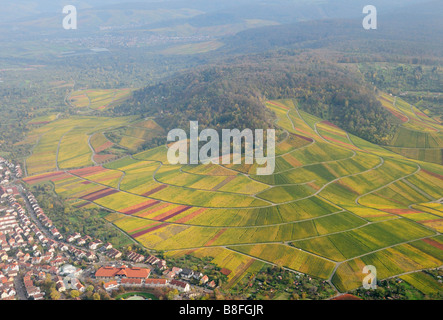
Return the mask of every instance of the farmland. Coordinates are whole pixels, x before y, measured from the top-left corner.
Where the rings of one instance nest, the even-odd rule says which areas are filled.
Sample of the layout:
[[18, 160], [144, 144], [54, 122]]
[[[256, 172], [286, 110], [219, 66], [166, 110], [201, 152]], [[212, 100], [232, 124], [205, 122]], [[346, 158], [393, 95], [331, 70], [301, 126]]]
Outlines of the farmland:
[[[271, 265], [306, 274], [328, 282], [342, 293], [361, 286], [363, 265], [371, 264], [377, 267], [379, 279], [443, 265], [442, 244], [443, 209], [441, 203], [443, 184], [443, 168], [435, 161], [425, 162], [428, 158], [415, 159], [407, 158], [395, 148], [405, 148], [409, 146], [379, 146], [352, 135], [333, 124], [299, 110], [296, 100], [269, 101], [266, 106], [277, 115], [277, 124], [284, 133], [276, 145], [276, 169], [271, 176], [255, 176], [256, 165], [170, 165], [167, 160], [167, 149], [164, 145], [136, 153], [143, 142], [166, 133], [153, 119], [116, 118], [99, 121], [93, 117], [56, 120], [35, 129], [32, 135], [38, 138], [32, 155], [27, 160], [28, 177], [23, 180], [29, 184], [50, 183], [57, 194], [66, 199], [79, 199], [78, 207], [94, 204], [111, 212], [105, 218], [146, 248], [176, 257], [190, 254], [199, 257], [208, 257], [228, 273], [226, 288], [232, 287], [247, 275], [259, 271], [263, 266]], [[384, 106], [394, 113], [402, 124], [392, 143], [401, 143], [402, 135], [424, 125], [416, 138], [408, 137], [405, 141], [432, 150], [441, 147], [436, 123], [425, 117], [416, 109], [407, 108], [402, 102], [386, 95], [382, 97]], [[93, 155], [110, 153], [118, 146], [129, 152], [104, 164], [96, 161]], [[425, 281], [411, 277], [404, 281]]]
[[87, 109], [91, 110], [100, 111], [110, 108], [115, 105], [123, 101], [129, 97], [131, 93], [132, 89], [89, 89], [85, 90], [81, 90], [71, 93], [68, 99], [69, 103], [76, 108], [82, 110]]
[[135, 120], [135, 117], [113, 118], [105, 118], [77, 116], [69, 119], [62, 119], [48, 123], [34, 129], [30, 135], [35, 137], [35, 143], [31, 155], [26, 159], [27, 171], [29, 175], [56, 170], [82, 167], [94, 164], [93, 154], [95, 156], [109, 148], [110, 145], [106, 146], [107, 140], [102, 136], [103, 132], [127, 125]]
[[402, 125], [398, 128], [389, 144], [388, 149], [405, 157], [422, 161], [430, 162], [439, 164], [443, 164], [443, 136], [442, 132], [443, 126], [438, 120], [431, 118], [416, 107], [409, 104], [399, 98], [384, 94], [379, 98], [384, 107], [401, 121]]

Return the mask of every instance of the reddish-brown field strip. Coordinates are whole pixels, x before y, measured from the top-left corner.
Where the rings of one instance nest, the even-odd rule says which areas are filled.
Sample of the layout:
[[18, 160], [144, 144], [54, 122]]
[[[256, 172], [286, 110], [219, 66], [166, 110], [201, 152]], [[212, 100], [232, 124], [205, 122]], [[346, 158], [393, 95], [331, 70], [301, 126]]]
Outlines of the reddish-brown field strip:
[[151, 190], [150, 191], [143, 194], [141, 195], [146, 197], [160, 191], [167, 187], [167, 185], [163, 185], [159, 186]]
[[[299, 128], [296, 128], [294, 129], [304, 134], [309, 137], [311, 134], [310, 134], [306, 131]], [[313, 140], [309, 138], [311, 142], [315, 141]], [[300, 137], [302, 137], [301, 135]]]
[[200, 214], [207, 210], [207, 208], [201, 208], [191, 213], [186, 216], [175, 221], [177, 223], [185, 223], [194, 218]]
[[114, 144], [112, 142], [108, 141], [94, 149], [96, 153], [98, 153], [107, 149], [113, 146]]
[[72, 198], [80, 198], [84, 196], [86, 196], [92, 193], [92, 192], [101, 190], [102, 186], [101, 186], [94, 184], [90, 184], [88, 187], [88, 189], [79, 191], [79, 192], [74, 193], [69, 196]]
[[160, 210], [169, 206], [171, 206], [171, 204], [167, 203], [160, 203], [162, 204], [158, 205], [151, 209], [146, 212], [137, 215], [140, 217], [145, 217], [151, 214], [156, 212], [156, 211]]
[[232, 274], [232, 270], [225, 268], [223, 268], [219, 271], [226, 276], [228, 276], [231, 272]]
[[441, 250], [443, 250], [443, 244], [440, 243], [432, 239], [423, 239], [422, 241], [426, 243], [431, 245], [432, 246]]
[[241, 269], [236, 268], [236, 273], [234, 277], [230, 280], [227, 286], [227, 288], [231, 288], [234, 283], [238, 280], [238, 278], [242, 276], [256, 260], [254, 259], [250, 259], [247, 263], [242, 265]]
[[204, 244], [204, 246], [211, 246], [224, 232], [228, 229], [224, 228], [220, 230], [214, 237]]
[[86, 203], [83, 203], [79, 205], [75, 206], [75, 208], [81, 208], [91, 203], [87, 202], [84, 202]]
[[305, 136], [293, 133], [290, 134], [297, 136], [295, 137], [297, 137], [307, 141], [311, 142], [315, 141], [313, 139]]
[[85, 196], [83, 196], [80, 198], [86, 197], [93, 196], [104, 192], [109, 189], [105, 187], [102, 187], [101, 189], [94, 191], [84, 195]]
[[390, 109], [391, 108], [386, 108], [389, 112], [397, 118], [401, 120], [403, 123], [408, 122], [408, 118], [404, 115], [398, 111]]
[[118, 190], [113, 189], [109, 189], [108, 191], [103, 194], [99, 195], [96, 196], [91, 199], [91, 201], [94, 201], [98, 199], [103, 198], [105, 197], [119, 192]]
[[422, 213], [422, 211], [415, 210], [411, 209], [384, 209], [382, 210], [390, 213], [403, 215], [407, 214], [411, 214]]
[[268, 101], [269, 104], [282, 108], [286, 110], [289, 110], [289, 108], [281, 104], [276, 102]]
[[73, 177], [73, 176], [67, 173], [64, 173], [66, 174], [56, 176], [56, 177], [49, 179], [54, 182], [63, 180]]
[[116, 155], [112, 154], [96, 155], [98, 154], [94, 155], [94, 161], [96, 161], [98, 163], [102, 163], [109, 160], [116, 158]]
[[356, 149], [360, 150], [360, 149], [353, 145], [349, 143], [346, 143], [342, 141], [338, 140], [328, 136], [325, 136], [325, 140], [326, 139], [329, 141], [331, 141], [347, 147], [351, 149]]
[[108, 170], [100, 166], [93, 166], [95, 167], [90, 167], [72, 170], [69, 171], [69, 173], [80, 176], [86, 176], [98, 173], [99, 172]]
[[[340, 130], [341, 131], [343, 130], [334, 124], [328, 121], [323, 121], [320, 123], [326, 124], [326, 125]], [[338, 132], [337, 134], [339, 134]]]
[[213, 188], [210, 190], [215, 191], [219, 189], [237, 177], [235, 176], [228, 176], [228, 177], [223, 180], [223, 181], [218, 184]]
[[160, 221], [164, 221], [169, 219], [183, 212], [188, 210], [193, 207], [187, 206], [182, 206], [175, 208], [157, 216], [154, 218], [153, 219]]
[[57, 171], [59, 172], [54, 172], [48, 173], [41, 175], [30, 177], [25, 178], [22, 180], [29, 184], [37, 183], [45, 180], [49, 180], [53, 177], [54, 177], [66, 174], [62, 171]]
[[163, 223], [163, 224], [149, 228], [149, 229], [141, 231], [131, 235], [134, 239], [135, 238], [139, 237], [147, 233], [154, 231], [163, 227], [167, 225], [168, 224]]
[[[341, 180], [339, 180], [335, 182], [337, 184], [349, 191], [353, 193], [354, 194], [358, 195], [360, 194], [349, 186], [345, 184], [346, 183]], [[310, 185], [309, 183], [308, 185]]]
[[113, 189], [105, 188], [89, 194], [88, 194], [80, 198], [82, 199], [90, 201], [94, 201], [101, 198], [102, 198], [116, 193], [120, 191]]
[[439, 218], [441, 219], [437, 219], [423, 220], [417, 221], [417, 222], [422, 224], [431, 223], [443, 221], [443, 219]]
[[149, 201], [144, 203], [140, 205], [140, 204], [135, 208], [129, 209], [131, 208], [128, 208], [121, 210], [121, 212], [126, 214], [131, 215], [146, 209], [151, 207], [161, 202], [156, 200], [155, 200], [151, 200]]
[[[392, 217], [392, 214], [386, 213], [387, 214], [373, 215], [375, 214], [371, 215], [363, 215], [360, 217], [365, 218], [372, 218], [376, 217], [377, 218], [388, 217]], [[384, 211], [386, 210], [382, 210], [380, 211]]]
[[433, 172], [428, 171], [424, 169], [422, 169], [422, 172], [426, 173], [441, 180], [443, 180], [443, 176]]

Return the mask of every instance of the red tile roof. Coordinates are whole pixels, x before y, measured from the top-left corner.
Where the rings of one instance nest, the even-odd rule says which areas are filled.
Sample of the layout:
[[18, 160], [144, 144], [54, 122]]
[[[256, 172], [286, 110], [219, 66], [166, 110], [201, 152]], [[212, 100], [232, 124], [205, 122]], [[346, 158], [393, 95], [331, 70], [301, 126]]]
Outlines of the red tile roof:
[[124, 279], [121, 279], [121, 284], [142, 284], [142, 279], [133, 279], [128, 278]]
[[100, 267], [102, 268], [98, 269], [95, 275], [97, 277], [111, 277], [120, 276], [130, 278], [141, 278], [146, 279], [149, 277], [151, 270], [146, 268], [131, 268], [123, 267], [119, 268], [109, 267]]
[[148, 285], [166, 285], [167, 283], [167, 279], [147, 279], [146, 281], [145, 279], [145, 284]]

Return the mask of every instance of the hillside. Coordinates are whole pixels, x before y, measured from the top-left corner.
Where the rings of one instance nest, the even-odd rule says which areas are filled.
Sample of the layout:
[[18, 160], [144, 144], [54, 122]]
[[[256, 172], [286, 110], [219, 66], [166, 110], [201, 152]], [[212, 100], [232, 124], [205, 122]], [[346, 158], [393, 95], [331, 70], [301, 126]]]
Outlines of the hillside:
[[210, 126], [214, 128], [263, 128], [272, 124], [273, 118], [264, 106], [264, 101], [270, 99], [299, 98], [302, 109], [330, 121], [363, 138], [378, 143], [389, 140], [394, 131], [393, 116], [382, 107], [380, 103], [358, 74], [308, 53], [288, 52], [238, 58], [228, 64], [223, 62], [217, 65], [193, 70], [171, 78], [157, 85], [149, 86], [133, 93], [133, 98], [114, 109], [115, 115], [139, 114], [156, 117], [159, 124], [169, 130], [176, 127], [187, 128], [190, 120], [198, 120], [205, 127]]
[[393, 58], [408, 57], [435, 59], [443, 57], [443, 47], [441, 42], [433, 40], [443, 38], [443, 24], [440, 13], [443, 9], [443, 3], [439, 1], [429, 1], [427, 2], [396, 9], [395, 13], [388, 10], [381, 10], [378, 5], [378, 29], [369, 31], [362, 29], [362, 19], [353, 17], [343, 17], [331, 19], [322, 19], [258, 28], [244, 31], [223, 39], [226, 45], [223, 49], [224, 54], [235, 52], [247, 53], [262, 52], [284, 48], [327, 48], [350, 54], [356, 59], [364, 60], [373, 58], [377, 60]]
[[225, 269], [228, 278], [223, 284], [224, 289], [247, 285], [247, 276], [267, 266], [280, 266], [292, 271], [301, 272], [329, 283], [341, 293], [361, 287], [361, 266], [369, 264], [376, 266], [379, 280], [409, 272], [441, 266], [443, 262], [442, 245], [443, 208], [440, 201], [443, 184], [443, 171], [440, 165], [411, 160], [350, 134], [338, 127], [301, 110], [297, 100], [267, 101], [266, 107], [276, 114], [278, 127], [287, 132], [287, 137], [277, 145], [276, 170], [271, 176], [255, 176], [256, 166], [234, 165], [168, 165], [166, 157], [167, 148], [162, 146], [100, 166], [57, 171], [27, 177], [23, 180], [31, 185], [52, 181], [58, 196], [70, 200], [72, 207], [98, 206], [111, 211], [105, 218], [142, 245], [172, 258], [190, 255], [203, 257]]

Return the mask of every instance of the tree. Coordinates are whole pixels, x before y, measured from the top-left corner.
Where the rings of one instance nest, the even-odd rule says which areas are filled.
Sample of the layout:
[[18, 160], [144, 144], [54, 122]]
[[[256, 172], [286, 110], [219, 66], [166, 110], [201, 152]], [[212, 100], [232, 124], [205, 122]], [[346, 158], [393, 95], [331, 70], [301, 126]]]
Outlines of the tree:
[[101, 300], [100, 294], [98, 293], [94, 293], [93, 296], [93, 300]]
[[80, 295], [80, 292], [76, 290], [72, 290], [70, 293], [70, 296], [75, 299], [76, 297], [77, 299]]
[[296, 293], [295, 292], [292, 294], [292, 298], [295, 300], [299, 300], [300, 298], [300, 296]]
[[59, 300], [61, 296], [61, 295], [55, 288], [51, 288], [50, 293], [50, 298], [53, 300]]
[[168, 300], [173, 300], [179, 293], [177, 289], [172, 289], [174, 290], [169, 291], [166, 296]]

